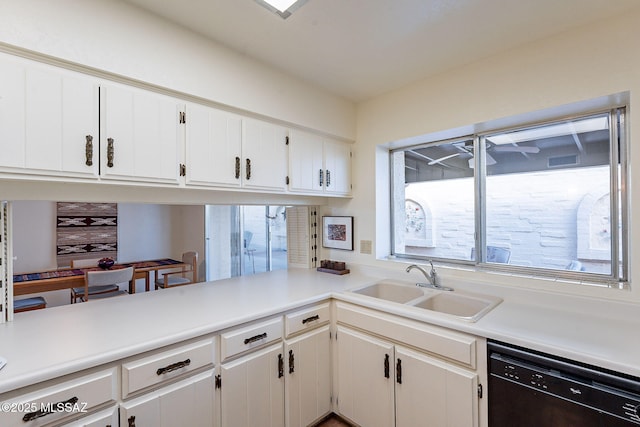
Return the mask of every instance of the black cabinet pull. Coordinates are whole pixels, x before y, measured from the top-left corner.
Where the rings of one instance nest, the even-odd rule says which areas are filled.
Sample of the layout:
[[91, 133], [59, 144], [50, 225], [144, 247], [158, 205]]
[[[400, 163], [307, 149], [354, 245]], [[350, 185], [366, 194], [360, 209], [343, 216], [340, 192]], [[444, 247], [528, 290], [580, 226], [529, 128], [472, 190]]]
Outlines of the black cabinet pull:
[[390, 368], [389, 355], [387, 354], [385, 354], [384, 365], [384, 374], [385, 378], [389, 378], [390, 376]]
[[311, 316], [302, 320], [302, 323], [303, 325], [310, 322], [317, 320], [319, 320], [319, 315], [314, 315], [312, 316]]
[[241, 161], [240, 157], [236, 157], [235, 160], [235, 179], [239, 179], [240, 177], [240, 165]]
[[282, 378], [284, 375], [284, 361], [283, 356], [284, 355], [280, 354], [278, 356], [278, 378]]
[[251, 179], [251, 161], [248, 157], [246, 160], [246, 179], [249, 180]]
[[114, 154], [115, 153], [114, 146], [114, 139], [112, 138], [108, 138], [107, 141], [107, 165], [110, 169], [114, 166]]
[[266, 332], [246, 339], [244, 340], [244, 344], [246, 345], [263, 339], [267, 338], [267, 334]]
[[78, 402], [79, 398], [75, 396], [67, 400], [55, 403], [50, 406], [51, 410], [40, 410], [32, 412], [27, 413], [22, 417], [23, 422], [29, 422], [56, 412], [56, 409], [60, 407], [64, 407], [67, 405], [74, 405]]
[[319, 186], [322, 187], [324, 183], [324, 172], [321, 168], [319, 171]]
[[87, 165], [85, 166], [92, 166], [93, 164], [93, 136], [91, 135], [86, 135], [85, 154], [86, 160], [85, 164]]
[[176, 370], [190, 365], [191, 361], [190, 359], [186, 359], [186, 360], [180, 362], [174, 363], [162, 368], [157, 369], [156, 374], [159, 376], [166, 373], [171, 372]]
[[293, 372], [295, 371], [294, 364], [295, 360], [293, 350], [289, 350], [289, 374], [295, 373]]
[[135, 427], [135, 416], [130, 416], [128, 419], [128, 427]]
[[402, 384], [402, 372], [401, 359], [398, 358], [397, 360], [396, 371], [396, 380], [398, 384]]
[[326, 173], [326, 187], [328, 188], [331, 184], [331, 180], [330, 175], [331, 177], [330, 170], [327, 170]]

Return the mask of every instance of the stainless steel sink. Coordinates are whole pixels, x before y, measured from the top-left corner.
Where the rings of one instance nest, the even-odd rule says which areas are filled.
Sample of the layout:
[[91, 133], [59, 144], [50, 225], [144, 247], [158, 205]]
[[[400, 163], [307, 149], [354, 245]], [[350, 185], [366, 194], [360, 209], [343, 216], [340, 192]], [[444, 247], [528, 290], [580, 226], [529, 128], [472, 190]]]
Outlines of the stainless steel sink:
[[492, 296], [452, 291], [444, 291], [418, 287], [412, 283], [386, 279], [352, 291], [353, 293], [384, 300], [452, 316], [468, 321], [474, 322], [490, 311], [503, 300]]
[[353, 291], [354, 293], [399, 303], [405, 303], [424, 296], [425, 294], [422, 289], [412, 286], [408, 283], [404, 283], [390, 280], [383, 280]]
[[415, 307], [451, 315], [470, 321], [476, 321], [500, 303], [501, 299], [492, 296], [464, 294], [451, 292], [442, 292], [414, 303], [410, 304]]

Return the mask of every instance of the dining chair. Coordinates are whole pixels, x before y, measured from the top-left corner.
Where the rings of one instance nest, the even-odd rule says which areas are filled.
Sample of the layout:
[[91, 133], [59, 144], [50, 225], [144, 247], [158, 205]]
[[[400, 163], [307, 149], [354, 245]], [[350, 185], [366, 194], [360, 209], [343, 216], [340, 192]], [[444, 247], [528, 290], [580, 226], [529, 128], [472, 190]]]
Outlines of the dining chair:
[[18, 313], [22, 312], [35, 310], [42, 309], [46, 308], [46, 300], [40, 296], [32, 297], [19, 299], [15, 299], [13, 305], [14, 309], [14, 313]]
[[179, 270], [161, 274], [161, 277], [157, 277], [155, 283], [155, 289], [184, 285], [195, 283], [198, 281], [198, 276], [197, 272], [198, 264], [198, 253], [194, 251], [184, 252], [182, 256], [182, 261], [185, 265]]
[[[89, 298], [94, 298], [99, 295], [112, 293], [115, 295], [107, 295], [112, 296], [120, 295], [120, 289], [116, 282], [100, 285], [91, 286], [89, 289]], [[71, 268], [89, 268], [98, 266], [98, 261], [102, 258], [96, 258], [92, 259], [79, 259], [71, 260]], [[79, 300], [84, 300], [85, 292], [85, 286], [81, 287], [71, 288], [71, 304], [75, 303]]]
[[[108, 270], [89, 270], [85, 271], [85, 284], [83, 288], [76, 288], [77, 290], [82, 289], [82, 292], [77, 294], [77, 298], [84, 302], [93, 299], [99, 299], [127, 294], [127, 291], [119, 289], [118, 284], [131, 282], [134, 275], [134, 267], [127, 267]], [[115, 286], [117, 291], [100, 292], [100, 290]]]
[[[509, 263], [510, 257], [510, 249], [500, 247], [492, 246], [486, 246], [486, 261], [493, 263]], [[475, 261], [475, 248], [471, 248], [471, 259]]]

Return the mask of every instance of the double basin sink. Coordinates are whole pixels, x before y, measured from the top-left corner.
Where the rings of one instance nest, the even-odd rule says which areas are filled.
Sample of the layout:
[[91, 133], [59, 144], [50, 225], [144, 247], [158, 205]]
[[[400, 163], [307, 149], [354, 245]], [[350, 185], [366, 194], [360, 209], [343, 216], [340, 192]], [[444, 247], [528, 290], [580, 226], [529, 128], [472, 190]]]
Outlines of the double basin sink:
[[502, 300], [496, 297], [485, 295], [439, 290], [416, 286], [406, 282], [385, 279], [352, 291], [357, 294], [367, 296], [418, 308], [453, 316], [466, 321], [475, 322], [499, 304]]

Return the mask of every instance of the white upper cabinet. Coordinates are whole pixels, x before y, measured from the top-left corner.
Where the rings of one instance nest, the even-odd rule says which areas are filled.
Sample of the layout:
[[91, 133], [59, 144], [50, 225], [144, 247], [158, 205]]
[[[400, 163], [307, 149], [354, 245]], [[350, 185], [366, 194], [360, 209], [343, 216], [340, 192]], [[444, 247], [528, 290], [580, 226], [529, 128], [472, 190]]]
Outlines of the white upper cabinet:
[[0, 153], [0, 169], [4, 172], [73, 177], [98, 177], [98, 82], [79, 74], [0, 54]]
[[256, 119], [244, 118], [242, 122], [242, 137], [243, 141], [242, 148], [242, 178], [244, 187], [259, 190], [269, 190], [286, 191], [287, 161], [287, 148], [286, 144], [287, 132], [286, 128]]
[[286, 187], [286, 142], [287, 130], [283, 127], [208, 107], [189, 104], [187, 110], [186, 151], [187, 155], [186, 170], [186, 181], [188, 185], [220, 186], [272, 191], [284, 191]]
[[190, 103], [187, 107], [186, 145], [186, 184], [212, 186], [218, 185], [236, 187], [240, 187], [242, 183], [241, 174], [242, 139], [242, 125], [240, 116], [220, 110]]
[[293, 192], [312, 194], [340, 195], [344, 196], [351, 194], [351, 148], [349, 144], [339, 142], [307, 132], [296, 130], [291, 132], [289, 146], [289, 190]]
[[142, 181], [177, 185], [181, 183], [181, 172], [184, 132], [184, 125], [181, 121], [181, 115], [186, 107], [176, 99], [146, 91], [114, 84], [102, 84], [101, 89], [101, 177], [110, 179]]

